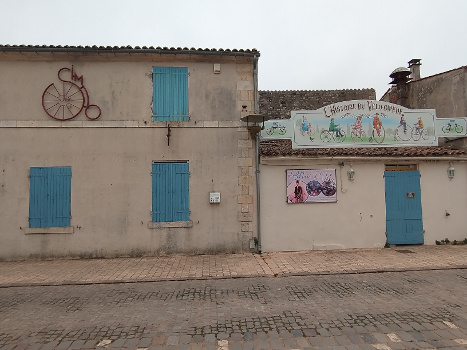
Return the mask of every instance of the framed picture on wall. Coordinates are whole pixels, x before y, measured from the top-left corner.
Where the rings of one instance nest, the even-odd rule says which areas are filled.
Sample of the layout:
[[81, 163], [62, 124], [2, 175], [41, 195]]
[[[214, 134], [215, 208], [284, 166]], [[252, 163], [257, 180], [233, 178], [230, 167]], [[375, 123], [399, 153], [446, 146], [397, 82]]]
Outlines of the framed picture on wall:
[[286, 172], [287, 199], [287, 203], [291, 204], [308, 203], [337, 202], [336, 169], [287, 169]]

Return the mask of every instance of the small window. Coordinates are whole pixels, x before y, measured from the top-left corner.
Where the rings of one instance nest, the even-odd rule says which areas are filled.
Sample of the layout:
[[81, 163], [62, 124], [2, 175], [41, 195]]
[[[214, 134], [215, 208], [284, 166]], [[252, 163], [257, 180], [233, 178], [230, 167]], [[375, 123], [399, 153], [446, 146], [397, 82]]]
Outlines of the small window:
[[417, 165], [415, 164], [386, 164], [385, 167], [385, 171], [410, 171], [417, 170]]
[[189, 121], [188, 104], [188, 67], [153, 67], [153, 121]]
[[30, 167], [30, 194], [29, 217], [29, 228], [35, 228], [58, 227], [66, 227], [70, 226], [71, 212], [71, 167]]
[[175, 162], [171, 163], [161, 162], [155, 162], [152, 166], [152, 182], [153, 186], [152, 195], [152, 222], [174, 222], [189, 221], [189, 167], [188, 162]]

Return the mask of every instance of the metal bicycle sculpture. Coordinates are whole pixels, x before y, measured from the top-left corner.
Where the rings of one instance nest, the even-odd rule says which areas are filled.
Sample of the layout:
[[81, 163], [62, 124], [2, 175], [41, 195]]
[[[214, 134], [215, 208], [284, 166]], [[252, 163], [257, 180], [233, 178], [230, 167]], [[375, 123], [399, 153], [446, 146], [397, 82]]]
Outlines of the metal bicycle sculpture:
[[[101, 114], [101, 110], [99, 106], [89, 103], [89, 95], [83, 81], [83, 76], [77, 76], [73, 66], [70, 68], [61, 68], [58, 72], [58, 79], [62, 82], [57, 84], [51, 83], [44, 91], [42, 97], [42, 105], [45, 111], [51, 118], [62, 121], [73, 119], [80, 114], [83, 109], [87, 118], [91, 120], [95, 120], [99, 118]], [[70, 75], [70, 79], [66, 79], [65, 76], [68, 72]]]

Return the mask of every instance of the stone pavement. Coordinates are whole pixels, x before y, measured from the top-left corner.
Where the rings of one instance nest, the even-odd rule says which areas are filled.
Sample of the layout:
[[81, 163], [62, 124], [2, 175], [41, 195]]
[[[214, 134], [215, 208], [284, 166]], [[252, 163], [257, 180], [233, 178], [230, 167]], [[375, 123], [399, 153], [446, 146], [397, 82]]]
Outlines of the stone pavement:
[[445, 246], [404, 246], [376, 249], [360, 249], [271, 253], [255, 254], [248, 253], [242, 254], [151, 257], [104, 259], [35, 261], [0, 262], [0, 287], [38, 285], [58, 285], [178, 280], [221, 279], [248, 277], [322, 275], [367, 273], [373, 272], [410, 271], [467, 268], [467, 245], [447, 245]]

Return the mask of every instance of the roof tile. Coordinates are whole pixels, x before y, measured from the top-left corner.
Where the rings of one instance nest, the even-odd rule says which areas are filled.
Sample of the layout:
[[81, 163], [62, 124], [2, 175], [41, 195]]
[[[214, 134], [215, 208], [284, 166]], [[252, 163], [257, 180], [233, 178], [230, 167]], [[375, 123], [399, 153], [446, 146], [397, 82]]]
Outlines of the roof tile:
[[272, 157], [277, 156], [320, 157], [343, 157], [347, 156], [358, 157], [443, 157], [456, 156], [460, 158], [465, 158], [467, 154], [466, 150], [455, 149], [444, 147], [421, 146], [405, 147], [390, 147], [332, 148], [316, 148], [292, 149], [291, 140], [264, 140], [260, 142], [260, 154], [263, 156], [268, 156]]

